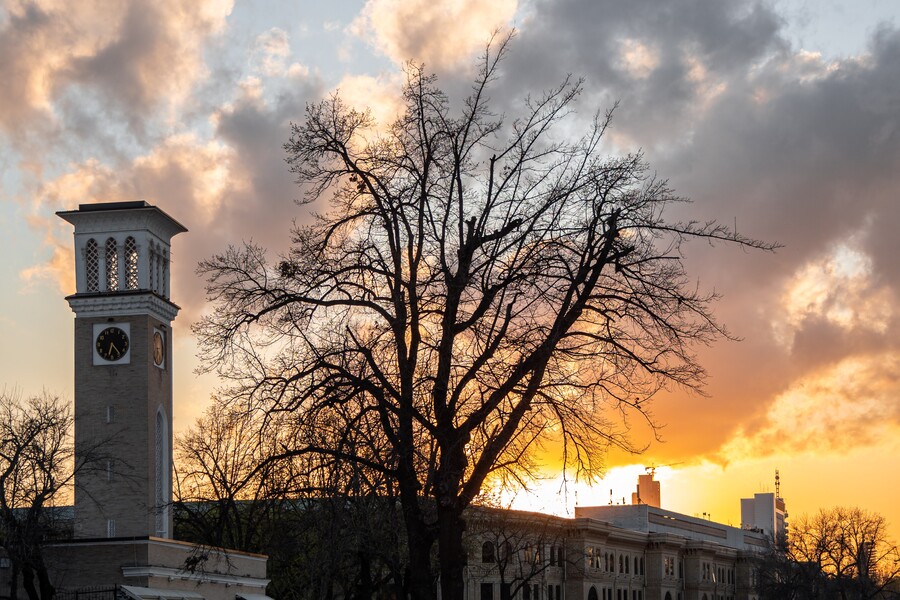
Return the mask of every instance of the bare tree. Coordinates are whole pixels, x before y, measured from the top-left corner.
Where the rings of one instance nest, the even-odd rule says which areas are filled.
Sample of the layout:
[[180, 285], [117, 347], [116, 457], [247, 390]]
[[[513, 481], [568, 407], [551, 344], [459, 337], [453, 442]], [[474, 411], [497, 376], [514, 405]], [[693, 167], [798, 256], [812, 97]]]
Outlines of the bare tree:
[[[197, 543], [197, 551], [188, 559], [190, 568], [202, 571], [208, 549], [222, 547], [267, 554], [272, 578], [268, 591], [279, 598], [368, 598], [387, 589], [402, 598], [405, 562], [401, 556], [402, 538], [395, 507], [382, 488], [373, 494], [374, 482], [351, 462], [337, 462], [312, 454], [297, 456], [284, 450], [293, 444], [293, 427], [289, 414], [269, 414], [215, 401], [193, 427], [176, 439], [177, 473], [175, 524], [178, 538]], [[327, 437], [332, 433], [321, 427], [317, 434]]]
[[[413, 598], [433, 598], [438, 574], [444, 600], [463, 598], [463, 513], [490, 477], [525, 478], [532, 450], [549, 435], [563, 439], [565, 464], [588, 476], [597, 475], [610, 444], [633, 450], [619, 417], [635, 414], [650, 421], [647, 401], [664, 386], [699, 388], [704, 374], [691, 349], [728, 333], [711, 316], [712, 296], [689, 283], [679, 256], [683, 240], [696, 237], [764, 248], [773, 246], [740, 237], [716, 223], [667, 222], [664, 208], [680, 199], [650, 172], [640, 153], [606, 159], [600, 150], [611, 115], [599, 114], [570, 142], [559, 136], [580, 92], [581, 82], [569, 79], [538, 98], [526, 99], [523, 116], [507, 122], [490, 111], [489, 92], [509, 39], [488, 46], [470, 95], [457, 112], [423, 69], [410, 64], [404, 89], [405, 110], [383, 134], [375, 130], [370, 116], [347, 107], [337, 95], [308, 108], [305, 123], [293, 127], [287, 150], [289, 164], [311, 200], [330, 199], [330, 208], [311, 225], [296, 227], [290, 254], [270, 265], [263, 249], [249, 243], [200, 263], [214, 311], [196, 326], [204, 364], [232, 383], [228, 397], [292, 414], [309, 437], [298, 437], [293, 454], [313, 453], [376, 472], [397, 487], [406, 531]], [[322, 427], [341, 431], [325, 440], [315, 434]], [[348, 436], [366, 436], [367, 444], [342, 444]], [[439, 572], [432, 567], [431, 550], [437, 543]]]
[[72, 435], [73, 418], [70, 407], [48, 393], [24, 399], [17, 393], [4, 390], [0, 394], [0, 540], [12, 563], [9, 597], [15, 600], [20, 581], [30, 600], [50, 600], [55, 593], [44, 558], [43, 543], [60, 535], [58, 520], [52, 509], [59, 501], [70, 498], [75, 468]]
[[176, 512], [179, 530], [192, 539], [207, 545], [256, 552], [261, 551], [260, 529], [273, 519], [273, 513], [278, 512], [286, 500], [297, 493], [292, 461], [268, 460], [281, 450], [281, 442], [278, 427], [266, 427], [267, 420], [258, 412], [225, 406], [215, 401], [202, 418], [176, 439]]
[[464, 539], [468, 550], [468, 567], [470, 573], [484, 584], [492, 586], [495, 579], [500, 583], [500, 600], [540, 598], [539, 594], [534, 593], [540, 582], [546, 580], [561, 584], [565, 557], [566, 525], [557, 517], [548, 515], [481, 506], [469, 508], [465, 515], [466, 526]]
[[895, 542], [887, 537], [887, 522], [883, 516], [859, 508], [836, 507], [822, 510], [810, 517], [802, 516], [793, 520], [787, 542], [787, 554], [790, 560], [808, 575], [805, 580], [810, 581], [829, 598], [862, 600], [880, 597], [883, 591], [900, 582], [900, 552]]

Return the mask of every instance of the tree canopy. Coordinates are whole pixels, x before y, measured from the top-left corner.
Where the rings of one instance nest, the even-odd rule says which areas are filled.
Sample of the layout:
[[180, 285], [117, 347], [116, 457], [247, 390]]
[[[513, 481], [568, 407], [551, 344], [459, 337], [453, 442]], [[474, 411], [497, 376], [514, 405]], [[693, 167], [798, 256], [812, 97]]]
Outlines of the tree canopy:
[[533, 450], [546, 438], [563, 441], [565, 465], [589, 476], [598, 474], [610, 444], [633, 450], [619, 416], [628, 412], [648, 417], [648, 400], [670, 384], [698, 389], [705, 375], [692, 349], [728, 333], [715, 321], [710, 308], [715, 297], [692, 284], [683, 269], [680, 246], [689, 237], [771, 249], [713, 222], [670, 222], [664, 217], [667, 206], [684, 201], [650, 170], [640, 153], [608, 157], [602, 151], [612, 113], [597, 113], [578, 138], [563, 136], [581, 90], [581, 82], [570, 78], [538, 97], [526, 99], [522, 115], [508, 120], [492, 113], [489, 92], [497, 77], [508, 40], [488, 46], [470, 94], [457, 110], [422, 66], [408, 66], [403, 111], [389, 127], [378, 131], [369, 113], [349, 108], [338, 94], [308, 108], [305, 122], [293, 125], [286, 159], [311, 202], [328, 204], [312, 224], [295, 226], [290, 253], [271, 263], [264, 249], [252, 244], [230, 248], [200, 264], [214, 310], [197, 325], [204, 364], [232, 383], [225, 395], [267, 410], [290, 413], [298, 435], [283, 454], [319, 456], [322, 465], [349, 464], [378, 484], [370, 492], [397, 495], [402, 507], [412, 568], [410, 590], [416, 598], [433, 597], [435, 573], [429, 559], [437, 541], [443, 598], [461, 598], [463, 555], [460, 517], [491, 476], [526, 481]]

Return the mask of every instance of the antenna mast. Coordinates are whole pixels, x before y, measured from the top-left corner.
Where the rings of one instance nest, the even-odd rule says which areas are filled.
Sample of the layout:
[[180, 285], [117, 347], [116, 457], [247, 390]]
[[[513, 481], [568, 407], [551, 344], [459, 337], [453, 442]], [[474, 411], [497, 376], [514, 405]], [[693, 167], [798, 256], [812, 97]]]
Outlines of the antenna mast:
[[776, 467], [775, 474], [775, 492], [776, 498], [781, 498], [780, 489], [780, 476], [779, 471]]

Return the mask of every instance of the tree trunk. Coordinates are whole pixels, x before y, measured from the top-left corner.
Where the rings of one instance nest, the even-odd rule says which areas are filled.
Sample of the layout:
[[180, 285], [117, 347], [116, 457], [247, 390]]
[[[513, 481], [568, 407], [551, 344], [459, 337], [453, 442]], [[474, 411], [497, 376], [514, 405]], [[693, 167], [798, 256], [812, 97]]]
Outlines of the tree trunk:
[[430, 557], [432, 545], [430, 537], [425, 530], [425, 524], [420, 521], [414, 522], [407, 518], [407, 540], [409, 548], [409, 593], [412, 600], [436, 600], [436, 593]]
[[22, 574], [23, 586], [29, 600], [41, 600], [39, 593], [34, 584], [34, 572], [32, 567], [27, 563], [22, 566]]
[[441, 600], [464, 600], [465, 591], [464, 584], [464, 576], [465, 554], [463, 543], [464, 522], [454, 506], [442, 506], [439, 501], [438, 511], [438, 545], [440, 568]]

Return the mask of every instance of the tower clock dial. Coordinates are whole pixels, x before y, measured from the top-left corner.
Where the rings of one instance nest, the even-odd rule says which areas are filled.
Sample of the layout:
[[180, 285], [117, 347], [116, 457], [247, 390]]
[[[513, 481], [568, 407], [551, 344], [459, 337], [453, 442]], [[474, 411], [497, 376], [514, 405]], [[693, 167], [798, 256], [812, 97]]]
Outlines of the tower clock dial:
[[111, 362], [120, 361], [126, 354], [129, 347], [129, 338], [126, 332], [117, 327], [107, 327], [100, 332], [97, 336], [95, 344], [97, 353], [103, 360]]
[[154, 365], [158, 367], [162, 367], [164, 362], [165, 354], [165, 344], [163, 334], [158, 330], [153, 332], [152, 345], [152, 353]]

